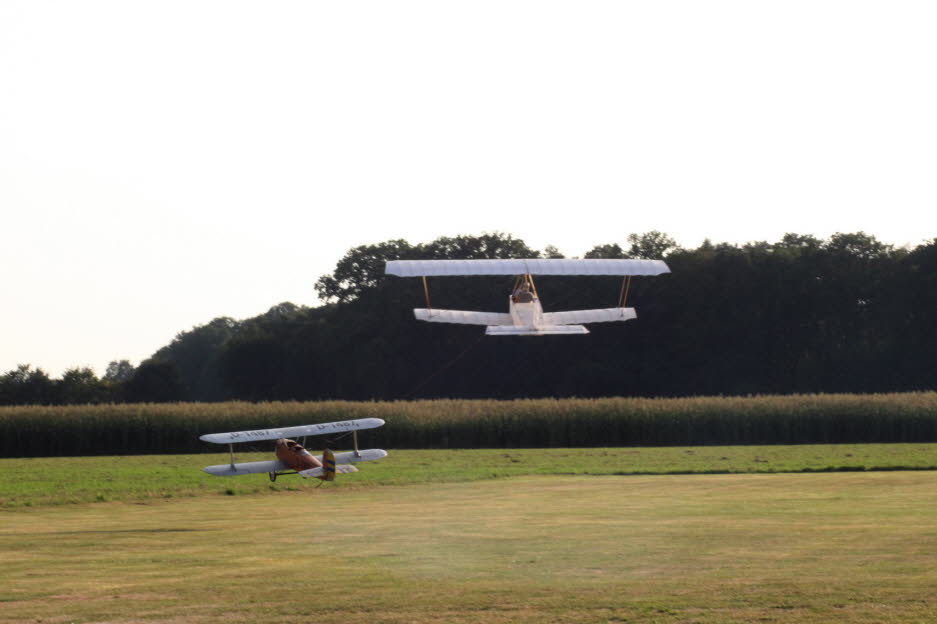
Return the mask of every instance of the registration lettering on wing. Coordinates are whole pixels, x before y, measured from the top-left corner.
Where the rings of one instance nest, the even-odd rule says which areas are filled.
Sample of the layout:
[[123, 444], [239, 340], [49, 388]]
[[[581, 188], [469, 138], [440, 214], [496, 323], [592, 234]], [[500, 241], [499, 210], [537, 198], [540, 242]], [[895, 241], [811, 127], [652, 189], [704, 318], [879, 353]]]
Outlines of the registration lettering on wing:
[[232, 439], [237, 439], [241, 437], [250, 438], [256, 438], [267, 439], [271, 435], [271, 431], [267, 430], [253, 430], [255, 431], [233, 432], [229, 434]]
[[353, 429], [357, 428], [358, 422], [357, 420], [352, 420], [348, 421], [342, 421], [330, 423], [325, 423], [314, 425], [319, 430], [349, 429]]

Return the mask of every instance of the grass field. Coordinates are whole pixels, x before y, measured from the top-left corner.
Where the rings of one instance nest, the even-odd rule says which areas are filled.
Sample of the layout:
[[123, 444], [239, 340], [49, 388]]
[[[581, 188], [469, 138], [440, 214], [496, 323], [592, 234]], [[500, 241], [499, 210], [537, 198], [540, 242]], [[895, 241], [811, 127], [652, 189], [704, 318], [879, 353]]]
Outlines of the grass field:
[[[391, 450], [391, 455], [329, 485], [286, 476], [271, 484], [263, 474], [223, 480], [200, 472], [204, 465], [226, 462], [227, 455], [0, 459], [0, 624], [19, 622], [128, 624], [132, 622], [217, 624], [327, 620], [406, 623], [676, 623], [789, 622], [903, 623], [937, 621], [937, 568], [932, 563], [937, 543], [937, 445], [933, 444], [837, 445], [427, 451]], [[269, 457], [266, 453], [238, 456], [242, 461]]]
[[[710, 473], [759, 473], [816, 471], [937, 469], [937, 444], [893, 444], [627, 448], [439, 450], [394, 450], [382, 461], [362, 464], [360, 472], [323, 486], [328, 489], [369, 486], [462, 481], [526, 475], [620, 475]], [[0, 509], [89, 502], [134, 501], [161, 498], [250, 494], [309, 489], [320, 484], [319, 480], [304, 480], [295, 476], [283, 477], [271, 484], [263, 474], [232, 478], [211, 477], [200, 470], [203, 466], [228, 462], [228, 454], [87, 457], [0, 459]], [[273, 453], [238, 454], [238, 461], [270, 459]]]
[[262, 622], [489, 623], [603, 622], [710, 623], [757, 622], [816, 623], [933, 622], [937, 611], [937, 565], [937, 471], [804, 474], [743, 474], [644, 476], [531, 476], [456, 483], [425, 483], [386, 487], [327, 488], [267, 496], [212, 496], [135, 504], [114, 502], [0, 511], [0, 622], [192, 623], [199, 624]]

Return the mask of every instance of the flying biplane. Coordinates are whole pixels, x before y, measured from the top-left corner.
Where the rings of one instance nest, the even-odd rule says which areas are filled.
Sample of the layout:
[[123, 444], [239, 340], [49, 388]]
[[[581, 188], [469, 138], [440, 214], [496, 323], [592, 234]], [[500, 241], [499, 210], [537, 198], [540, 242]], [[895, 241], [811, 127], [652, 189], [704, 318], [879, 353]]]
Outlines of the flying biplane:
[[[381, 427], [385, 422], [377, 417], [282, 428], [208, 434], [200, 436], [202, 441], [229, 445], [230, 463], [206, 467], [203, 471], [216, 476], [232, 476], [250, 474], [268, 473], [270, 480], [274, 482], [279, 475], [298, 474], [304, 478], [313, 477], [326, 481], [334, 480], [336, 473], [349, 473], [358, 471], [352, 464], [364, 461], [378, 460], [386, 456], [387, 452], [381, 449], [358, 450], [357, 430]], [[353, 451], [335, 453], [326, 447], [321, 456], [314, 456], [304, 448], [306, 436], [343, 434], [348, 432], [352, 433]], [[235, 463], [233, 443], [275, 440], [276, 460]], [[293, 441], [290, 437], [302, 438], [303, 444]]]
[[[624, 321], [636, 318], [636, 310], [625, 306], [632, 276], [652, 276], [671, 272], [663, 260], [621, 259], [472, 259], [467, 260], [393, 260], [386, 263], [385, 273], [402, 277], [422, 277], [428, 307], [414, 309], [415, 319], [431, 322], [478, 325], [486, 325], [486, 335], [511, 335], [534, 336], [561, 334], [589, 334], [583, 323]], [[433, 309], [430, 304], [426, 276], [463, 276], [468, 275], [516, 275], [514, 287], [509, 299], [509, 313], [504, 313]], [[543, 312], [532, 275], [614, 275], [623, 277], [617, 307], [610, 308], [553, 312]]]

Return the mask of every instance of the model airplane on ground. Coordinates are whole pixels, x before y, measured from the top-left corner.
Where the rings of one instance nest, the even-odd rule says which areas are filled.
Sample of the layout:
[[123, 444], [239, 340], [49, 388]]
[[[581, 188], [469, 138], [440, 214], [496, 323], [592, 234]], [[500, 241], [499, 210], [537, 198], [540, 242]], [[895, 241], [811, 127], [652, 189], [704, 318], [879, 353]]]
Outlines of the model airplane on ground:
[[[583, 323], [625, 321], [637, 317], [634, 308], [625, 307], [631, 276], [640, 275], [658, 275], [671, 272], [663, 260], [621, 259], [479, 259], [475, 260], [396, 260], [386, 262], [386, 274], [404, 277], [422, 277], [427, 301], [427, 308], [414, 310], [415, 318], [423, 321], [487, 326], [486, 335], [517, 335], [534, 336], [560, 334], [589, 334]], [[434, 309], [430, 305], [426, 276], [462, 276], [467, 275], [518, 275], [508, 303], [510, 312], [503, 313]], [[617, 307], [612, 308], [555, 312], [543, 312], [532, 275], [612, 275], [624, 277]]]
[[[286, 474], [298, 474], [304, 478], [313, 477], [328, 481], [334, 480], [336, 473], [349, 473], [358, 471], [352, 464], [364, 461], [378, 460], [386, 456], [387, 452], [380, 449], [358, 450], [357, 430], [376, 428], [384, 425], [384, 420], [376, 418], [365, 418], [352, 420], [282, 428], [210, 434], [199, 436], [202, 441], [229, 445], [230, 463], [206, 467], [203, 471], [216, 476], [232, 476], [250, 474], [268, 473], [270, 480], [275, 481], [278, 476]], [[334, 453], [326, 447], [321, 456], [314, 456], [301, 445], [288, 437], [302, 437], [304, 444], [306, 436], [342, 434], [352, 432], [354, 451]], [[277, 460], [235, 463], [233, 443], [274, 440]]]

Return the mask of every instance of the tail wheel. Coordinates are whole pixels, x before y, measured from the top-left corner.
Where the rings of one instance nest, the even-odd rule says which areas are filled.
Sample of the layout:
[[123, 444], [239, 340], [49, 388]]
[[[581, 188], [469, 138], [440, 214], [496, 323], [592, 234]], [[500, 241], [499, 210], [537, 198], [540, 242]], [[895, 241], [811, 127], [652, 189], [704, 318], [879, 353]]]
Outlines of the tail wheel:
[[271, 482], [275, 482], [278, 476], [276, 472], [269, 472], [268, 475]]

